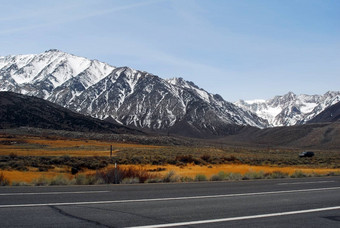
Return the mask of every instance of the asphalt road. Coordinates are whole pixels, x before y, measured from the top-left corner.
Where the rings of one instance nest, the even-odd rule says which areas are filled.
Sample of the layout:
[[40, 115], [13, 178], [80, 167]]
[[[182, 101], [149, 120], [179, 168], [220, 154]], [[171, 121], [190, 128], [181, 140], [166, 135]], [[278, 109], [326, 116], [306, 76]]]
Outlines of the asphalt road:
[[0, 187], [0, 227], [142, 227], [171, 227], [175, 226], [194, 227], [340, 227], [340, 177], [328, 177], [326, 178], [289, 179], [232, 182], [217, 182], [170, 184], [111, 185], [99, 186], [69, 186], [47, 187]]

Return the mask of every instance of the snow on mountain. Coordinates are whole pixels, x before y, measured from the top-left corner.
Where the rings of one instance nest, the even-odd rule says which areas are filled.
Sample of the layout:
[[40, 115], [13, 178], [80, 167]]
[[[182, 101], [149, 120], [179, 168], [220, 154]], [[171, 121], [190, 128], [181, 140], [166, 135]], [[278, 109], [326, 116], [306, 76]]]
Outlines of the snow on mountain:
[[86, 88], [95, 83], [111, 72], [115, 68], [107, 64], [94, 60], [89, 60], [85, 58], [72, 55], [55, 49], [51, 49], [43, 53], [35, 55], [22, 55], [2, 57], [0, 59], [0, 80], [2, 78], [7, 84], [0, 85], [0, 90], [5, 91], [7, 90], [38, 97], [46, 99], [54, 102], [56, 99], [56, 91], [58, 91], [60, 96], [62, 87], [68, 90], [73, 90], [69, 86], [75, 84], [70, 81], [79, 82], [78, 91], [82, 85]]
[[102, 119], [109, 119], [126, 125], [157, 130], [165, 130], [171, 128], [182, 129], [184, 125], [196, 131], [203, 129], [210, 134], [221, 134], [230, 125], [265, 127], [268, 123], [249, 111], [245, 111], [231, 103], [225, 101], [221, 96], [211, 94], [192, 83], [180, 78], [164, 79], [146, 72], [135, 70], [128, 67], [114, 67], [96, 60], [90, 60], [56, 50], [51, 50], [35, 55], [23, 55], [0, 57], [0, 90], [6, 90], [43, 98], [83, 114]]
[[163, 130], [168, 129], [183, 121], [197, 128], [209, 129], [212, 134], [220, 134], [216, 129], [219, 125], [228, 124], [249, 125], [263, 127], [266, 123], [254, 115], [239, 108], [223, 100], [220, 96], [210, 94], [192, 83], [180, 78], [170, 80], [165, 80], [146, 72], [137, 71], [127, 67], [117, 68], [109, 75], [85, 91], [66, 106], [71, 109], [84, 114], [88, 114], [101, 119], [112, 119], [129, 126], [158, 130]]
[[34, 55], [21, 55], [0, 57], [0, 91], [12, 91], [42, 98], [86, 115], [102, 119], [107, 119], [126, 125], [140, 128], [166, 131], [173, 128], [179, 131], [185, 131], [190, 127], [191, 133], [221, 135], [233, 130], [230, 125], [251, 126], [262, 128], [270, 126], [287, 126], [297, 124], [302, 124], [311, 119], [326, 108], [340, 100], [340, 92], [329, 92], [321, 96], [317, 95], [296, 95], [291, 92], [282, 96], [277, 96], [269, 100], [238, 101], [234, 104], [226, 101], [219, 95], [210, 93], [194, 84], [181, 78], [163, 79], [147, 72], [135, 70], [128, 67], [114, 67], [97, 60], [91, 60], [66, 53], [58, 50], [53, 49], [43, 53]]
[[234, 103], [238, 106], [244, 109], [252, 112], [264, 119], [268, 120], [270, 126], [289, 126], [297, 124], [303, 124], [310, 120], [321, 112], [326, 108], [340, 101], [340, 92], [328, 92], [323, 95], [304, 95], [306, 94], [298, 95], [290, 92], [282, 96], [277, 96], [271, 99], [267, 100], [258, 100], [246, 101], [240, 100]]
[[[94, 60], [89, 60], [85, 58], [76, 56], [53, 49], [52, 49], [43, 53], [35, 55], [21, 55], [2, 57], [0, 59], [0, 74], [4, 79], [4, 76], [11, 76], [6, 81], [11, 81], [12, 89], [9, 89], [12, 91], [48, 99], [52, 92], [58, 87], [69, 80], [84, 72], [84, 80], [91, 84], [91, 85], [106, 75], [113, 70], [113, 67]], [[7, 90], [9, 85], [0, 86], [0, 90]], [[91, 70], [95, 72], [91, 73], [91, 77], [87, 77], [87, 76]]]

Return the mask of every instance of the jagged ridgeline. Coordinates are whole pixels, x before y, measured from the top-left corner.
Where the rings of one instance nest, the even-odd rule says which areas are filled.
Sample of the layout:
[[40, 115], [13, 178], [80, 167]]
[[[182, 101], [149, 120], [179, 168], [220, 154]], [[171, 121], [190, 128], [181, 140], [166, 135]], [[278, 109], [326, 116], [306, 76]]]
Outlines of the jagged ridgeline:
[[305, 94], [297, 95], [292, 92], [290, 92], [282, 96], [275, 96], [274, 98], [266, 100], [258, 100], [246, 101], [240, 100], [234, 104], [261, 117], [269, 121], [269, 127], [282, 126], [292, 126], [298, 124], [298, 125], [307, 123], [308, 121], [313, 122], [312, 119], [322, 112], [327, 108], [340, 102], [340, 92], [333, 91], [329, 91], [322, 95], [307, 95]]
[[115, 67], [102, 62], [77, 56], [53, 49], [40, 54], [20, 55], [0, 57], [0, 91], [10, 91], [41, 98], [82, 114], [116, 123], [147, 130], [191, 136], [216, 136], [233, 134], [243, 130], [245, 126], [250, 127], [263, 128], [277, 126], [288, 126], [306, 123], [330, 106], [340, 101], [340, 92], [329, 92], [324, 95], [297, 95], [290, 93], [265, 101], [239, 101], [234, 104], [226, 101], [219, 95], [210, 93], [190, 82], [180, 78], [165, 79], [144, 71], [135, 70], [128, 67]]
[[128, 67], [114, 67], [96, 60], [91, 60], [55, 50], [51, 50], [35, 55], [21, 55], [0, 57], [0, 91], [11, 91], [45, 99], [77, 112], [97, 118], [140, 128], [160, 131], [180, 133], [186, 135], [223, 135], [239, 130], [234, 126], [251, 126], [263, 128], [268, 125], [267, 121], [224, 100], [221, 96], [209, 93], [194, 84], [181, 78], [163, 79], [147, 72], [135, 70]]

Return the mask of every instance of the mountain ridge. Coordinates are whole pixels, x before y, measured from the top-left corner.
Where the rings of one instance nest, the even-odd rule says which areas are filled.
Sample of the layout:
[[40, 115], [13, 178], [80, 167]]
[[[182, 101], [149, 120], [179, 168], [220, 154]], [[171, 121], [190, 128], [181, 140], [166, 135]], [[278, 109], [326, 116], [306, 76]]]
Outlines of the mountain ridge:
[[190, 126], [193, 130], [198, 131], [200, 135], [208, 134], [213, 135], [225, 134], [231, 125], [247, 126], [248, 125], [262, 128], [266, 126], [267, 122], [250, 112], [244, 110], [225, 100], [219, 95], [209, 93], [192, 82], [188, 82], [181, 78], [171, 79], [164, 79], [144, 71], [135, 70], [128, 67], [115, 67], [97, 61], [79, 57], [55, 50], [50, 50], [40, 54], [0, 57], [0, 90], [20, 93], [42, 98], [85, 115], [101, 119], [111, 118], [117, 122], [129, 126], [158, 131], [166, 131], [170, 129], [184, 129], [180, 125]]
[[287, 126], [305, 123], [328, 107], [340, 100], [340, 92], [327, 92], [323, 101], [320, 95], [296, 95], [291, 92], [282, 96], [277, 96], [269, 100], [249, 102], [241, 101], [233, 103], [226, 101], [218, 94], [212, 94], [199, 87], [192, 82], [179, 78], [164, 79], [145, 71], [141, 71], [126, 67], [117, 67], [95, 60], [91, 60], [54, 49], [39, 54], [23, 55], [13, 55], [0, 58], [0, 91], [10, 91], [44, 99], [81, 114], [141, 129], [166, 133], [171, 132], [187, 136], [193, 135], [203, 137], [207, 135], [222, 136], [237, 131], [245, 126], [264, 128], [276, 126]]
[[292, 126], [298, 124], [305, 124], [316, 116], [328, 107], [340, 101], [340, 91], [329, 91], [322, 95], [309, 95], [303, 94], [297, 95], [292, 92], [279, 96], [266, 100], [258, 100], [248, 101], [240, 100], [234, 103], [236, 105], [246, 110], [250, 111], [263, 118], [268, 120], [269, 124], [269, 127], [286, 126]]

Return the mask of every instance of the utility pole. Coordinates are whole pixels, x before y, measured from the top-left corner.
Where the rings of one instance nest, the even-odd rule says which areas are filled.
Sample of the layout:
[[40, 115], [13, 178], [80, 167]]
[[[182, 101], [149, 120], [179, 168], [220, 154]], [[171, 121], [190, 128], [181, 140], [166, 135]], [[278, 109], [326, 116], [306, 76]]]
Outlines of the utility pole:
[[111, 144], [110, 149], [110, 158], [112, 158], [112, 151], [113, 149]]
[[117, 184], [118, 184], [118, 174], [117, 167], [117, 163], [115, 162], [114, 178], [114, 183]]

